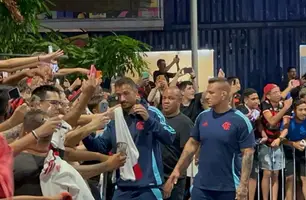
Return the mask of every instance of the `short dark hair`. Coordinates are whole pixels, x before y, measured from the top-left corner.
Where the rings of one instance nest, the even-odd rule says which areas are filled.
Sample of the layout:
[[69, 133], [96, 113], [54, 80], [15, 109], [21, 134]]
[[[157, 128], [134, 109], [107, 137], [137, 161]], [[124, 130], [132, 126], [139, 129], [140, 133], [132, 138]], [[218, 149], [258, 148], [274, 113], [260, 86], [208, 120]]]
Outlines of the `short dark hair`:
[[17, 88], [18, 87], [20, 92], [23, 93], [21, 92], [26, 92], [27, 90], [31, 90], [31, 89], [28, 84], [27, 81], [29, 79], [25, 78], [23, 79], [18, 82]]
[[293, 69], [297, 70], [296, 69], [295, 67], [288, 67], [287, 69], [287, 73], [288, 73]]
[[293, 104], [293, 108], [295, 109], [302, 104], [306, 104], [306, 101], [302, 99], [300, 99], [296, 100]]
[[[23, 136], [27, 133], [28, 133], [36, 129], [42, 125], [43, 125], [45, 121], [48, 116], [47, 113], [41, 110], [37, 109], [32, 109], [34, 110], [31, 110], [25, 114], [23, 125], [23, 132], [21, 136]], [[48, 135], [50, 136], [39, 138], [40, 145], [41, 144], [45, 144], [47, 148], [47, 146], [49, 146], [52, 139], [52, 135]]]
[[166, 62], [165, 61], [164, 59], [158, 59], [157, 62], [157, 66], [159, 66], [162, 62]]
[[303, 92], [299, 94], [299, 98], [301, 99], [306, 97], [306, 93]]
[[43, 124], [45, 120], [43, 120], [47, 117], [47, 113], [39, 109], [32, 109], [25, 114], [24, 119], [23, 125], [24, 129], [25, 132], [29, 132], [39, 127]]
[[87, 107], [88, 105], [88, 109], [92, 112], [94, 108], [98, 105], [99, 105], [99, 103], [105, 98], [101, 95], [95, 95], [97, 96], [93, 96], [90, 101], [89, 100]]
[[10, 99], [8, 93], [10, 90], [14, 88], [14, 87], [7, 85], [0, 85], [0, 116], [6, 116], [8, 114], [7, 111], [7, 110], [9, 106], [9, 101]]
[[128, 85], [135, 89], [137, 89], [137, 85], [136, 84], [131, 78], [127, 77], [123, 77], [119, 79], [115, 82], [115, 87], [120, 87], [124, 85]]
[[230, 76], [232, 77], [227, 77], [227, 79], [230, 85], [234, 84], [232, 83], [236, 84], [236, 80], [238, 79], [239, 81], [239, 78], [235, 76]]
[[60, 94], [60, 90], [54, 86], [52, 85], [43, 85], [38, 87], [32, 91], [32, 96], [34, 95], [38, 97], [42, 100], [45, 100], [46, 98], [47, 91], [48, 92], [56, 92], [59, 96]]
[[208, 80], [208, 84], [219, 83], [229, 83], [228, 79], [220, 77], [216, 77], [212, 78]]
[[255, 89], [251, 88], [246, 88], [243, 92], [243, 96], [244, 98], [249, 96], [255, 93], [257, 93], [257, 91]]
[[7, 115], [7, 109], [9, 105], [9, 99], [7, 95], [1, 95], [0, 98], [0, 116], [2, 116], [2, 117]]
[[178, 84], [178, 88], [182, 91], [186, 89], [186, 87], [190, 85], [193, 86], [193, 83], [190, 81], [182, 81], [182, 82]]

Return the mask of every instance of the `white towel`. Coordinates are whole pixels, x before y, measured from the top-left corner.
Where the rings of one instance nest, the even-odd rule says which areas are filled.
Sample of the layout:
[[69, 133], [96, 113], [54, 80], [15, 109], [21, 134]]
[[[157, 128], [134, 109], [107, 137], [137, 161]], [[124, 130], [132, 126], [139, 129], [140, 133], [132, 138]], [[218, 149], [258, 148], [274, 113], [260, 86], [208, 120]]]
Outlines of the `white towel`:
[[126, 149], [127, 160], [124, 166], [120, 168], [120, 178], [123, 180], [129, 180], [133, 181], [138, 180], [140, 179], [142, 175], [140, 167], [138, 163], [139, 153], [137, 148], [131, 136], [131, 134], [125, 120], [123, 115], [123, 111], [121, 107], [119, 107], [114, 110], [115, 120], [115, 128], [117, 143], [117, 154], [121, 149]]
[[66, 121], [62, 120], [61, 125], [62, 126], [53, 133], [51, 143], [53, 147], [58, 149], [65, 150], [65, 145], [64, 147], [65, 140], [65, 136], [72, 128]]
[[54, 154], [53, 150], [50, 150], [44, 162], [44, 167], [40, 175], [40, 184], [42, 192], [44, 196], [53, 196], [65, 191], [71, 194], [73, 200], [95, 200], [89, 188], [84, 180], [77, 170], [65, 161], [60, 158]]

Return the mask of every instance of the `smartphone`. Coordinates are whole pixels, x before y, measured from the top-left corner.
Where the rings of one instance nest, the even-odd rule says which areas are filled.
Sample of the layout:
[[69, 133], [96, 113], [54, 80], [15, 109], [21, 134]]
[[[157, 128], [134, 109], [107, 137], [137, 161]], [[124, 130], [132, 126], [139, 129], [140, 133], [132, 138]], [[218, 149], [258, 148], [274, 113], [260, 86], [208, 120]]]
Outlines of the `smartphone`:
[[56, 84], [59, 85], [60, 85], [60, 80], [58, 79], [56, 79]]
[[184, 70], [183, 70], [185, 74], [192, 73], [193, 72], [193, 68], [184, 68]]
[[[136, 118], [139, 120], [143, 120], [143, 118], [140, 114], [136, 114]], [[136, 104], [141, 104], [141, 99], [137, 98], [136, 100]]]
[[9, 98], [12, 99], [16, 99], [21, 97], [19, 89], [17, 88], [18, 87], [14, 88], [8, 91]]
[[95, 76], [96, 78], [96, 73], [97, 71], [94, 65], [91, 65], [89, 76]]
[[53, 64], [52, 65], [52, 72], [54, 73], [58, 72], [59, 68], [57, 63]]
[[142, 79], [148, 79], [149, 77], [149, 73], [147, 72], [142, 72]]
[[53, 53], [53, 48], [50, 44], [48, 47], [48, 53]]
[[109, 105], [107, 101], [101, 101], [99, 104], [99, 112], [102, 113], [106, 112], [108, 109]]
[[300, 81], [298, 80], [293, 80], [292, 85], [295, 86], [300, 86]]
[[97, 72], [96, 70], [96, 78], [101, 79], [103, 75], [102, 71], [98, 70]]
[[115, 95], [111, 95], [108, 97], [108, 101], [109, 107], [113, 107], [119, 104], [119, 101], [117, 96]]

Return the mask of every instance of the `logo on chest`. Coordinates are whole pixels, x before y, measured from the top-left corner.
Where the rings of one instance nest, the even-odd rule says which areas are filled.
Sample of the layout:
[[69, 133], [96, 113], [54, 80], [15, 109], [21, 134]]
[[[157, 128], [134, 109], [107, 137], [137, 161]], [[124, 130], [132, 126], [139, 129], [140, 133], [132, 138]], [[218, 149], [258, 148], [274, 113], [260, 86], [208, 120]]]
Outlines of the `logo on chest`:
[[144, 122], [140, 121], [136, 123], [136, 128], [139, 132], [140, 131], [144, 130]]
[[206, 121], [202, 123], [203, 128], [204, 127], [207, 127], [208, 126], [208, 122]]
[[231, 127], [231, 123], [229, 122], [225, 122], [222, 124], [222, 128], [226, 131], [229, 131]]

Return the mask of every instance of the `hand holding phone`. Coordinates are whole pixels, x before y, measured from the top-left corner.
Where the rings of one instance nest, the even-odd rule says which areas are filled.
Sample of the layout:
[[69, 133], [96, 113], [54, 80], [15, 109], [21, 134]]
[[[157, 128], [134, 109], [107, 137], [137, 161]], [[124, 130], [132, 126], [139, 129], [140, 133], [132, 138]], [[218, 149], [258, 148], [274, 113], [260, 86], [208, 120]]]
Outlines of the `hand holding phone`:
[[89, 71], [89, 76], [93, 76], [96, 77], [96, 73], [97, 71], [94, 65], [91, 65], [90, 72]]
[[184, 73], [184, 74], [188, 74], [193, 72], [193, 68], [185, 68], [183, 69]]
[[109, 107], [109, 105], [107, 101], [101, 101], [99, 104], [99, 109], [100, 113], [103, 113], [107, 111]]
[[135, 115], [137, 119], [141, 121], [146, 120], [147, 120], [147, 119], [149, 116], [150, 115], [146, 112], [144, 107], [143, 106], [142, 104], [141, 106], [141, 100], [142, 99], [138, 98], [136, 99], [136, 103], [133, 108], [136, 115]]
[[21, 97], [19, 89], [17, 87], [15, 88], [14, 88], [8, 91], [8, 95], [10, 99], [16, 99], [20, 97]]
[[295, 87], [293, 88], [300, 86], [300, 81], [298, 80], [293, 80], [291, 81], [292, 87]]
[[175, 60], [176, 65], [177, 67], [177, 71], [181, 70], [180, 69], [179, 64], [180, 59], [179, 59], [178, 55], [176, 55], [174, 60]]
[[221, 67], [218, 72], [218, 77], [221, 78], [225, 78], [225, 74], [223, 70], [222, 69]]
[[96, 70], [96, 78], [101, 79], [103, 75], [102, 71], [98, 70], [97, 72]]

